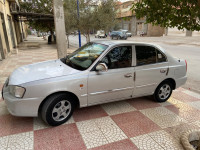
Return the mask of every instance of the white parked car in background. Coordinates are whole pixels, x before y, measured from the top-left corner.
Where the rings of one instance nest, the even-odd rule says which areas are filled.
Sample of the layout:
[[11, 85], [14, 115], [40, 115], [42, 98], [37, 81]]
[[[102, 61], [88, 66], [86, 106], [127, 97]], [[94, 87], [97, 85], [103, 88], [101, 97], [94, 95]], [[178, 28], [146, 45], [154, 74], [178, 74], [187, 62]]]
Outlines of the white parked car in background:
[[83, 107], [115, 101], [150, 95], [154, 96], [155, 101], [160, 102], [164, 102], [169, 99], [173, 90], [179, 87], [185, 83], [187, 78], [186, 74], [187, 68], [187, 64], [185, 60], [175, 58], [169, 55], [164, 49], [157, 45], [145, 43], [138, 43], [118, 41], [98, 41], [94, 42], [91, 42], [83, 46], [71, 54], [61, 59], [37, 63], [20, 67], [11, 74], [4, 85], [2, 94], [8, 109], [11, 114], [17, 116], [37, 116], [40, 114], [45, 122], [53, 126], [59, 125], [67, 121], [71, 116], [76, 107]]
[[104, 30], [101, 30], [97, 31], [97, 34], [95, 34], [95, 38], [106, 38], [106, 35]]

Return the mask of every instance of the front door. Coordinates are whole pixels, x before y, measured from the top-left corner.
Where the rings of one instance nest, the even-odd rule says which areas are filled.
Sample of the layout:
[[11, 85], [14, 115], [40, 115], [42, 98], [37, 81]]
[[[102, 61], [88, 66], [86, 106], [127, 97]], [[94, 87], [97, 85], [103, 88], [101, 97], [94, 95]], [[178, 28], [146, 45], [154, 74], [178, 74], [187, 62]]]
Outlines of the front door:
[[88, 105], [98, 104], [100, 103], [118, 100], [120, 99], [124, 99], [132, 97], [133, 89], [134, 85], [133, 78], [134, 71], [134, 67], [132, 67], [132, 47], [131, 45], [129, 46], [120, 46], [116, 47], [111, 50], [104, 56], [100, 62], [106, 64], [108, 68], [108, 72], [98, 72], [94, 70], [89, 73], [88, 84]]
[[152, 46], [141, 45], [137, 45], [135, 46], [136, 56], [136, 65], [135, 70], [136, 74], [135, 81], [135, 85], [134, 96], [150, 95], [154, 93], [155, 90], [159, 83], [160, 83], [165, 79], [168, 73], [168, 63], [165, 55], [158, 49]]

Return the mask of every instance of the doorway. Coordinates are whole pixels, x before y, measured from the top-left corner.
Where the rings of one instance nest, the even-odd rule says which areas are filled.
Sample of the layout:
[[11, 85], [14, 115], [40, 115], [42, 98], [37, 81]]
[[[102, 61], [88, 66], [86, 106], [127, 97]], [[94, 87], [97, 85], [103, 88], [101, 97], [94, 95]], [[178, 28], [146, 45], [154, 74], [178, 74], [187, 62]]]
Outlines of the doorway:
[[8, 21], [10, 30], [10, 34], [12, 42], [12, 44], [13, 48], [17, 48], [16, 47], [15, 41], [13, 28], [11, 18], [12, 17], [8, 16]]
[[0, 36], [0, 61], [3, 59], [5, 59], [5, 56], [4, 55], [2, 42], [1, 35]]
[[3, 27], [4, 36], [7, 48], [8, 54], [10, 52], [10, 48], [8, 38], [7, 29], [6, 31], [6, 26], [4, 16], [1, 12], [2, 27]]

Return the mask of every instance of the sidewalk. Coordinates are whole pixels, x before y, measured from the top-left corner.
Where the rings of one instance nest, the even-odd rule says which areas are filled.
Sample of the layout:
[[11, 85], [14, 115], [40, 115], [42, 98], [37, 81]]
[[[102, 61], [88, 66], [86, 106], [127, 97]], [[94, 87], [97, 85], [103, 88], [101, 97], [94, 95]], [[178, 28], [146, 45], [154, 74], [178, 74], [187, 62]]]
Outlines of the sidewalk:
[[[0, 98], [0, 150], [12, 149], [26, 150], [24, 149], [34, 150], [54, 150], [58, 149], [63, 150], [84, 150], [88, 149], [99, 150], [139, 150], [182, 150], [183, 148], [180, 142], [180, 135], [184, 132], [194, 129], [200, 129], [200, 95], [184, 89], [180, 88], [174, 91], [170, 99], [164, 103], [156, 103], [150, 97], [145, 97], [132, 99], [84, 108], [78, 109], [74, 112], [73, 116], [66, 124], [56, 127], [49, 127], [39, 118], [33, 118], [17, 117], [11, 116], [7, 110], [5, 102]], [[19, 50], [19, 54], [13, 54], [1, 63], [0, 64], [0, 91], [5, 80], [14, 69], [22, 65], [30, 64], [36, 62], [48, 60], [57, 58], [57, 54], [55, 45], [47, 45], [44, 41], [40, 40], [38, 48], [30, 48]], [[37, 42], [38, 40], [34, 41], [34, 38], [28, 38], [28, 42]]]
[[135, 37], [128, 38], [128, 40], [138, 42], [144, 42], [157, 43], [161, 43], [173, 45], [187, 45], [200, 46], [200, 36], [194, 36], [190, 37], [182, 36], [171, 36], [155, 37], [147, 37], [133, 36]]

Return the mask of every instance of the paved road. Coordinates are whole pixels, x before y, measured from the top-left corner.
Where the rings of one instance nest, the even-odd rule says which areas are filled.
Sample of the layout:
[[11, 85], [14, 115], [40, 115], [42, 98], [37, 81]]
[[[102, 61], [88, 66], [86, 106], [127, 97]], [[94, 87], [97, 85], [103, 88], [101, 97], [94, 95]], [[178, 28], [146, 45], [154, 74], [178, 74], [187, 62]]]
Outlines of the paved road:
[[164, 48], [171, 54], [174, 56], [181, 58], [186, 59], [188, 64], [188, 73], [187, 71], [188, 78], [187, 82], [183, 87], [200, 93], [200, 74], [199, 76], [200, 70], [200, 47], [195, 46], [183, 45], [169, 45], [160, 43], [160, 45]]
[[[151, 43], [156, 43], [160, 45], [164, 48], [172, 55], [176, 57], [182, 58], [187, 60], [188, 66], [188, 78], [187, 82], [183, 87], [200, 93], [200, 54], [200, 46], [186, 45], [171, 44], [167, 44], [163, 42], [155, 42], [155, 41]], [[70, 36], [70, 45], [72, 45], [78, 47], [78, 36]], [[84, 36], [82, 36], [82, 44], [86, 44], [86, 40]], [[94, 40], [98, 40], [92, 36], [91, 37], [91, 41]], [[130, 41], [134, 40], [134, 38], [129, 38]], [[104, 39], [97, 39], [100, 40], [106, 40]], [[110, 40], [108, 37], [107, 40]], [[138, 39], [137, 40], [138, 42]]]

